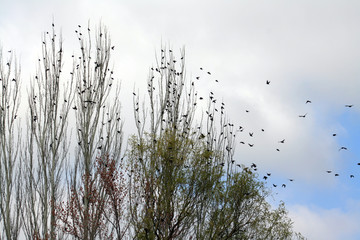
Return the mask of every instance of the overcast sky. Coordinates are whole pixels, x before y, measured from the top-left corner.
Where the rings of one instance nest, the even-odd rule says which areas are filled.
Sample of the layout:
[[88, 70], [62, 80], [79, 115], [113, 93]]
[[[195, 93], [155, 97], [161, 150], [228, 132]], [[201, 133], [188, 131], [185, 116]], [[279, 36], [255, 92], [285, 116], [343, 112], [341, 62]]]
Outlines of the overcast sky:
[[[67, 0], [59, 1], [38, 0], [28, 1], [10, 1], [0, 0], [0, 42], [6, 52], [12, 48], [21, 59], [23, 81], [27, 83], [35, 71], [36, 58], [41, 54], [41, 37], [43, 32], [50, 30], [53, 18], [57, 29], [62, 31], [64, 39], [65, 61], [71, 65], [71, 55], [78, 47], [74, 30], [80, 25], [87, 26], [89, 20], [92, 27], [102, 22], [108, 27], [115, 48], [114, 61], [115, 72], [122, 86], [123, 117], [126, 126], [133, 127], [132, 104], [132, 88], [145, 89], [148, 71], [155, 62], [155, 51], [159, 51], [162, 43], [169, 45], [176, 52], [185, 45], [187, 61], [187, 74], [189, 78], [202, 77], [196, 82], [199, 95], [213, 91], [217, 98], [225, 102], [229, 118], [237, 125], [244, 126], [244, 132], [240, 133], [236, 151], [236, 160], [241, 163], [258, 165], [260, 178], [267, 172], [273, 173], [267, 185], [276, 184], [274, 204], [284, 201], [294, 222], [295, 229], [310, 239], [360, 239], [360, 167], [356, 165], [360, 160], [360, 1], [341, 0], [265, 1], [238, 0], [206, 1], [124, 0], [80, 1]], [[199, 70], [200, 66], [213, 74], [208, 76]], [[251, 149], [246, 143], [251, 143], [255, 146]], [[339, 151], [343, 145], [349, 149]], [[285, 182], [286, 188], [278, 187]], [[250, 137], [248, 132], [253, 132], [254, 136]], [[345, 108], [349, 103], [353, 108]], [[331, 175], [325, 172], [332, 169]], [[350, 173], [356, 177], [350, 179]], [[266, 80], [272, 81], [267, 86]], [[305, 104], [308, 99], [312, 103]], [[298, 117], [306, 114], [305, 118]], [[238, 143], [244, 141], [245, 145]]]

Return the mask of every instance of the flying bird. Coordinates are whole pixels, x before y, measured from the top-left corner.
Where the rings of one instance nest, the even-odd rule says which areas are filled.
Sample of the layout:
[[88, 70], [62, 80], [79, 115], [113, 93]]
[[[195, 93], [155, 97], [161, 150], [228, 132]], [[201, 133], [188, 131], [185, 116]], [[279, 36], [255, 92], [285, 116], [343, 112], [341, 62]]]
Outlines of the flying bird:
[[355, 105], [346, 105], [344, 106], [350, 108], [354, 106]]
[[271, 81], [267, 80], [266, 79], [266, 84], [269, 85]]
[[280, 141], [278, 142], [280, 143], [284, 143], [285, 141], [285, 139], [284, 139]]
[[309, 99], [308, 101], [307, 99], [306, 104], [308, 103], [312, 103]]
[[333, 134], [332, 135], [332, 136], [336, 136], [338, 134], [335, 133]]
[[307, 113], [303, 115], [299, 115], [299, 117], [304, 118], [306, 117]]
[[347, 148], [345, 147], [341, 147], [339, 150], [339, 151], [342, 150], [347, 150]]

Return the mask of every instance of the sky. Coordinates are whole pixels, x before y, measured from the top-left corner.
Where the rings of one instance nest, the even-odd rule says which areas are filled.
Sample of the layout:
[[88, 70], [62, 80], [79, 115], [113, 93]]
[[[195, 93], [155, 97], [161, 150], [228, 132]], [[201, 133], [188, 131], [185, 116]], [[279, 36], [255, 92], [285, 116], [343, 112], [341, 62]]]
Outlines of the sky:
[[[205, 96], [211, 91], [226, 104], [227, 113], [233, 123], [244, 128], [238, 135], [235, 158], [237, 162], [246, 164], [257, 163], [259, 178], [271, 172], [267, 185], [274, 191], [273, 204], [284, 201], [294, 224], [294, 228], [309, 239], [360, 239], [360, 168], [357, 164], [360, 160], [360, 27], [360, 2], [348, 0], [308, 0], [300, 1], [278, 0], [269, 1], [233, 0], [184, 0], [180, 1], [150, 0], [57, 1], [41, 0], [26, 1], [22, 0], [7, 1], [0, 0], [0, 43], [5, 53], [11, 48], [21, 60], [22, 80], [26, 85], [35, 72], [36, 60], [41, 53], [41, 35], [50, 29], [53, 21], [57, 30], [62, 32], [64, 42], [65, 62], [71, 65], [71, 56], [78, 47], [75, 31], [78, 25], [95, 27], [101, 23], [107, 26], [115, 49], [113, 58], [115, 73], [121, 85], [122, 116], [128, 129], [133, 128], [132, 93], [134, 88], [145, 94], [146, 82], [150, 67], [155, 64], [155, 55], [164, 43], [179, 55], [181, 46], [186, 48], [187, 76], [191, 79], [201, 76], [196, 83], [199, 94]], [[251, 149], [247, 143], [255, 144]], [[344, 105], [354, 105], [350, 109]], [[286, 184], [286, 188], [281, 188], [281, 184]], [[339, 151], [342, 146], [348, 149]], [[298, 116], [306, 114], [304, 118]], [[278, 185], [275, 189], [272, 184]]]

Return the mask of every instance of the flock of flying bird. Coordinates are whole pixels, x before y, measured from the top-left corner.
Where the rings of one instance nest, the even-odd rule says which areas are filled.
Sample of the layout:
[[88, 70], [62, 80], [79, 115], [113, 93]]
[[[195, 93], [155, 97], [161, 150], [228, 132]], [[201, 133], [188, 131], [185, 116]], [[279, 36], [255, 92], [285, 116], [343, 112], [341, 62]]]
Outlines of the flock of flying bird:
[[[251, 163], [250, 168], [246, 167], [245, 166], [245, 170], [251, 169], [253, 171], [257, 171], [258, 169], [257, 164], [253, 163]], [[266, 172], [262, 178], [262, 179], [266, 181], [270, 178], [272, 174], [270, 172]], [[284, 183], [278, 184], [272, 183], [272, 186], [275, 188], [279, 186], [283, 187], [281, 188], [286, 188], [288, 184]], [[326, 170], [325, 172], [328, 174], [334, 173], [335, 178], [336, 177], [340, 176], [340, 174], [336, 172], [335, 174], [333, 170]], [[298, 117], [301, 118], [305, 118], [308, 116], [308, 112], [304, 114], [299, 114]], [[337, 151], [348, 150], [348, 148], [344, 146], [341, 146]], [[352, 104], [347, 104], [343, 106], [346, 108], [351, 108], [355, 106]], [[237, 130], [238, 132], [242, 132], [244, 131], [244, 127], [240, 126]], [[209, 75], [211, 75], [211, 72], [206, 71], [201, 67], [200, 66], [200, 70], [205, 72]], [[265, 84], [270, 86], [271, 82], [271, 81], [266, 79]], [[249, 137], [254, 137], [254, 132], [248, 132]], [[283, 139], [277, 142], [280, 144], [284, 144], [285, 143], [285, 139]], [[311, 104], [312, 102], [311, 100], [307, 100], [306, 99], [305, 104]], [[255, 145], [252, 143], [247, 143], [248, 146], [252, 148]], [[243, 145], [246, 145], [245, 141], [240, 141], [239, 143]], [[349, 174], [350, 178], [354, 178], [356, 176], [353, 174]], [[288, 181], [292, 182], [295, 180], [292, 178], [288, 178]], [[337, 135], [337, 133], [332, 133], [332, 137], [338, 136]], [[276, 148], [276, 152], [280, 152], [280, 148]], [[213, 92], [210, 92], [210, 96], [214, 96]], [[235, 164], [240, 168], [241, 168], [241, 164]], [[246, 114], [247, 113], [251, 112], [249, 110], [245, 110]], [[197, 76], [196, 79], [199, 80], [201, 76]], [[262, 129], [260, 130], [263, 132], [266, 130]], [[219, 82], [216, 78], [215, 82]], [[204, 98], [200, 97], [200, 101]], [[356, 164], [360, 166], [360, 162]], [[236, 161], [232, 161], [233, 164]]]
[[[270, 178], [271, 174], [271, 173], [267, 172], [262, 178], [266, 181]], [[199, 67], [201, 71], [206, 73], [209, 77], [211, 75], [211, 71], [206, 71], [203, 67]], [[250, 167], [253, 171], [257, 171], [257, 165], [253, 162]], [[214, 93], [210, 91], [210, 97], [213, 103], [216, 103], [216, 100], [214, 98]], [[303, 114], [298, 115], [299, 118], [305, 118], [307, 117], [307, 113]], [[244, 128], [241, 126], [236, 130], [243, 133], [244, 129]], [[341, 147], [340, 147], [338, 151], [347, 150], [347, 147], [343, 146]], [[266, 79], [265, 83], [267, 86], [271, 85], [271, 81]], [[349, 104], [344, 106], [347, 108], [351, 108], [355, 105], [351, 104]], [[283, 139], [277, 142], [280, 144], [284, 144], [285, 143], [285, 139]], [[305, 104], [311, 104], [312, 102], [311, 100], [307, 100], [306, 99]], [[249, 136], [252, 137], [254, 136], [254, 132], [248, 132]], [[334, 171], [330, 170], [326, 170], [326, 173], [330, 174]], [[81, 38], [81, 33], [78, 31], [75, 32], [80, 35], [79, 36], [79, 41]], [[253, 143], [246, 144], [250, 147], [254, 147]], [[285, 182], [280, 185], [284, 188], [286, 187], [286, 186]], [[245, 145], [246, 143], [244, 141], [240, 141], [240, 145], [241, 144]], [[277, 187], [279, 185], [274, 183], [272, 185], [273, 187]], [[221, 110], [225, 109], [224, 108], [224, 103], [222, 103]], [[291, 182], [295, 180], [292, 178], [287, 179]], [[200, 76], [196, 76], [196, 80], [200, 80]], [[335, 177], [339, 176], [339, 173], [334, 173]], [[349, 178], [353, 178], [355, 177], [352, 173]], [[73, 108], [76, 112], [77, 108], [78, 107], [74, 106]], [[334, 133], [332, 135], [333, 137], [338, 136], [336, 135], [338, 134]], [[217, 79], [213, 80], [217, 83], [220, 81]], [[280, 149], [276, 147], [276, 151], [280, 152]], [[114, 46], [112, 46], [110, 50], [114, 50]], [[245, 110], [247, 114], [251, 111]], [[203, 100], [203, 97], [199, 97], [200, 100]], [[260, 130], [263, 132], [266, 130], [262, 129]], [[162, 54], [164, 54], [164, 50], [162, 50]], [[99, 151], [102, 147], [98, 147]], [[240, 163], [236, 165], [240, 167]], [[169, 50], [170, 53], [172, 53], [172, 50]], [[16, 82], [16, 79], [11, 80]], [[80, 24], [79, 26], [79, 30], [81, 28]], [[35, 122], [36, 120], [36, 115], [34, 120]], [[360, 163], [357, 163], [357, 165], [360, 165]], [[153, 67], [152, 70], [154, 70]], [[193, 81], [192, 84], [194, 84]], [[175, 64], [175, 59], [174, 62]]]

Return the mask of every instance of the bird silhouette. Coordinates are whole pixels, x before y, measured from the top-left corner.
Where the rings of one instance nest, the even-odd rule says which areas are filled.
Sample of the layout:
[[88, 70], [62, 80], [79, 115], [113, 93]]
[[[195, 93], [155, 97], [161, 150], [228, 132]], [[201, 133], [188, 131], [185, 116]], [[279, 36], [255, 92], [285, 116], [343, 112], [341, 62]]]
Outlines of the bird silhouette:
[[280, 143], [284, 143], [285, 141], [285, 139], [284, 139], [280, 141], [278, 142]]
[[300, 118], [305, 118], [307, 114], [307, 113], [303, 115], [299, 115]]
[[344, 106], [350, 108], [354, 106], [355, 105], [346, 105]]
[[271, 81], [267, 80], [266, 79], [266, 84], [269, 85]]
[[341, 147], [339, 150], [339, 151], [342, 150], [347, 150], [347, 148], [345, 147]]

